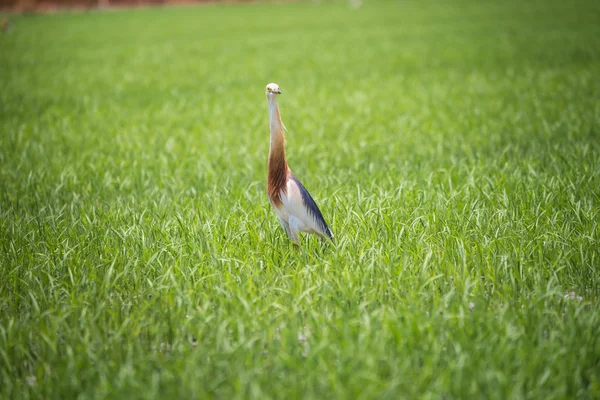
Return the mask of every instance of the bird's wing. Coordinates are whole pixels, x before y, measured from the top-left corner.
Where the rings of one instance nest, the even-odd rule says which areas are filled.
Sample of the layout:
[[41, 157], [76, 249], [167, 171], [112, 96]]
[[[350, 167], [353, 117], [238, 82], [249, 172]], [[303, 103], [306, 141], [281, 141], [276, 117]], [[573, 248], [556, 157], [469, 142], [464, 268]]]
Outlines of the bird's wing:
[[332, 234], [317, 205], [309, 193], [299, 180], [291, 173], [287, 183], [287, 196], [289, 212], [301, 221], [306, 227], [321, 235], [332, 238]]

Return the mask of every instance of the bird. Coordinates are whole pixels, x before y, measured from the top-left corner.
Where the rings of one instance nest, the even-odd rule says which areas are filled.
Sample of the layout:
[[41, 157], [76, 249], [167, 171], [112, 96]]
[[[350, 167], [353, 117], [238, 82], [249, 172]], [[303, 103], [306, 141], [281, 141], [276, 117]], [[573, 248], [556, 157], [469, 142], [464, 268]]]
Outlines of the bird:
[[268, 103], [270, 126], [270, 144], [268, 160], [268, 168], [267, 191], [269, 201], [275, 212], [283, 229], [298, 249], [299, 243], [299, 232], [315, 234], [322, 238], [333, 240], [333, 235], [316, 203], [302, 183], [292, 172], [287, 163], [285, 153], [285, 141], [284, 130], [287, 131], [281, 119], [280, 113], [276, 98], [282, 92], [276, 83], [269, 83], [266, 87], [266, 96]]

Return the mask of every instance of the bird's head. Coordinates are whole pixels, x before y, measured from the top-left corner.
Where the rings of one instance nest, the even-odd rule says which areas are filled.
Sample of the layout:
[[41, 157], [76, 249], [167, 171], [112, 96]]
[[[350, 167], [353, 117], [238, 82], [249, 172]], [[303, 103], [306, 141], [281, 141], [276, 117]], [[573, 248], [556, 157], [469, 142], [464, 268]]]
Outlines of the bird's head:
[[274, 98], [277, 94], [281, 94], [282, 93], [279, 87], [276, 83], [269, 83], [266, 87], [266, 92], [267, 98]]

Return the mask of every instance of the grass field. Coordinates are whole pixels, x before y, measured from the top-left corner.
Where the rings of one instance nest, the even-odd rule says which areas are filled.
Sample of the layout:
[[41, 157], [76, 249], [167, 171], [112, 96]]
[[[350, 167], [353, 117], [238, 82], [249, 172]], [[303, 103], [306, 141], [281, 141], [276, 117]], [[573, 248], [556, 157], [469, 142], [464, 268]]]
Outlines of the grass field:
[[[14, 30], [0, 37], [0, 398], [35, 398], [417, 398], [555, 399], [600, 397], [600, 7], [598, 1], [367, 1], [357, 10], [342, 2], [230, 5], [13, 16]], [[287, 129], [288, 162], [320, 206], [336, 238], [332, 245], [304, 236], [301, 252], [296, 252], [281, 230], [265, 194], [269, 134], [264, 85], [273, 81], [281, 85], [280, 107]]]

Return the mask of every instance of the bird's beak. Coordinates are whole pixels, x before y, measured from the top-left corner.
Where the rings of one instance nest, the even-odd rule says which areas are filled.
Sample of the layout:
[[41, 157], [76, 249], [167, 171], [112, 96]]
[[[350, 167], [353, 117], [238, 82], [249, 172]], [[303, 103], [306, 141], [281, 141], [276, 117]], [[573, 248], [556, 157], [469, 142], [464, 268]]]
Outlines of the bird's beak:
[[279, 88], [276, 93], [278, 94], [282, 94], [282, 92]]

